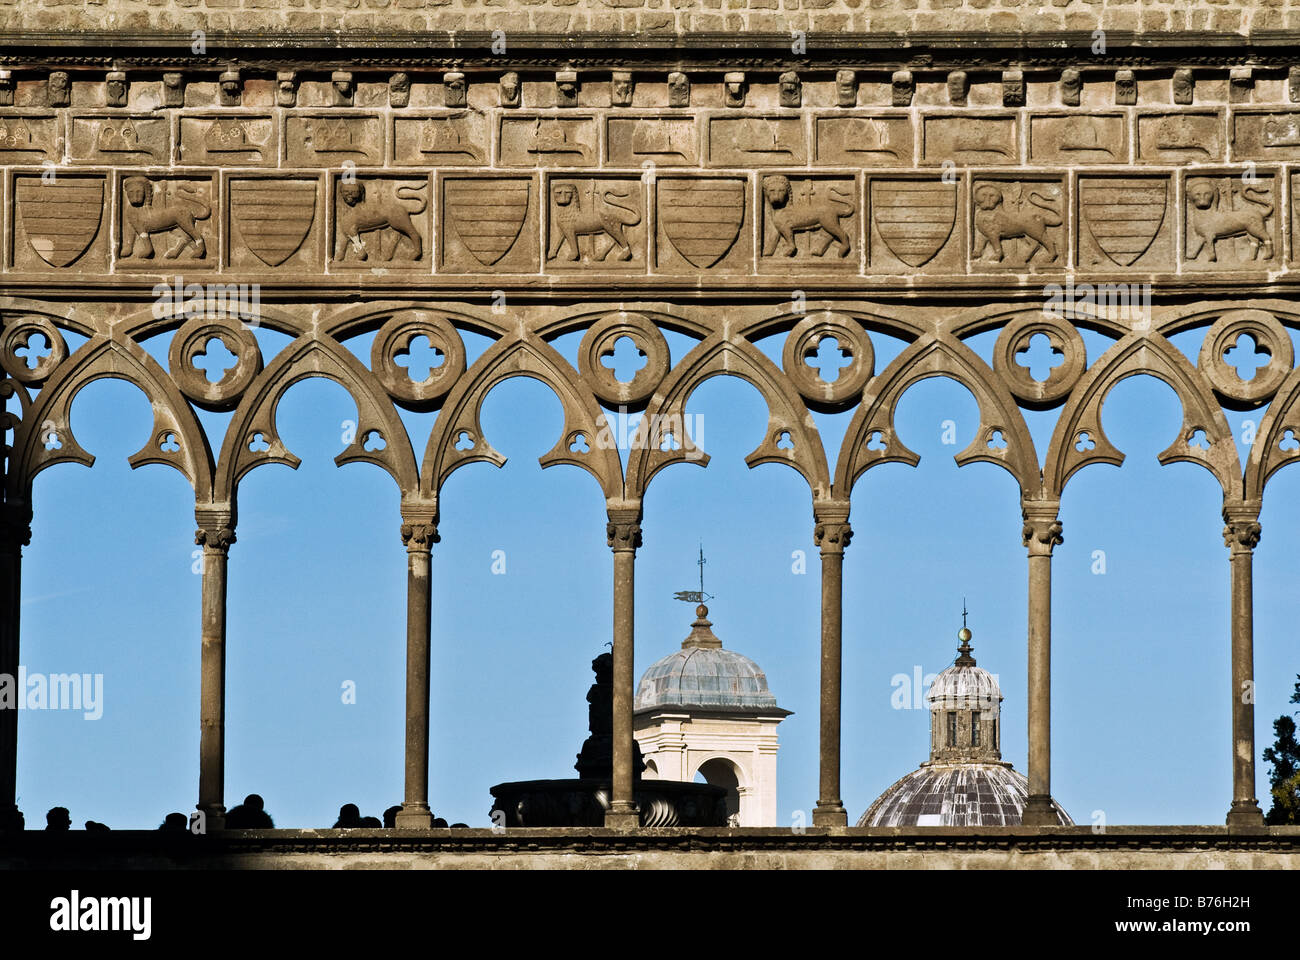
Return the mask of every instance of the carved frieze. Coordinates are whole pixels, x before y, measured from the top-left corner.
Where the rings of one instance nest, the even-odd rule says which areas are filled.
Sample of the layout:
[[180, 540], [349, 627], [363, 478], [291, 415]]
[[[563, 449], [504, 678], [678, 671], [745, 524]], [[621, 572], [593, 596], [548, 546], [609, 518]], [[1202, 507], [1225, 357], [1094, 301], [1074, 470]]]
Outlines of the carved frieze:
[[106, 183], [103, 175], [84, 176], [64, 175], [53, 177], [32, 174], [18, 176], [13, 180], [14, 212], [10, 263], [17, 269], [65, 268], [76, 264], [87, 270], [105, 269], [107, 265], [105, 217]]
[[976, 178], [972, 185], [972, 268], [977, 270], [1004, 268], [1060, 268], [1065, 264], [1064, 189], [1059, 180]]
[[1083, 165], [1088, 164], [1113, 164], [1126, 162], [1128, 158], [1126, 118], [1121, 114], [1061, 114], [1032, 116], [1029, 125], [1029, 159], [1031, 163]]
[[457, 272], [531, 272], [537, 269], [537, 185], [533, 179], [521, 177], [449, 176], [441, 180], [442, 229], [440, 236], [440, 267]]
[[1243, 266], [1266, 267], [1280, 259], [1277, 224], [1279, 199], [1276, 178], [1268, 173], [1247, 171], [1245, 175], [1186, 175], [1184, 180], [1185, 240], [1183, 259], [1185, 269], [1238, 269]]
[[555, 167], [582, 167], [596, 165], [599, 156], [598, 129], [594, 116], [546, 116], [512, 115], [501, 118], [498, 158], [500, 165], [507, 166], [550, 168]]
[[1085, 269], [1108, 270], [1116, 267], [1169, 270], [1173, 268], [1174, 228], [1170, 209], [1174, 198], [1168, 176], [1132, 177], [1088, 176], [1078, 180], [1079, 266]]
[[644, 270], [646, 266], [646, 221], [643, 180], [615, 177], [552, 177], [547, 182], [547, 242], [545, 263], [548, 269], [581, 268]]
[[160, 177], [132, 174], [119, 177], [116, 256], [121, 266], [157, 269], [160, 262], [171, 260], [184, 261], [187, 269], [192, 267], [213, 268], [216, 262], [215, 247], [216, 231], [212, 216], [214, 204], [214, 179], [173, 176]]
[[1247, 112], [1238, 110], [1232, 116], [1231, 159], [1235, 161], [1267, 161], [1300, 159], [1300, 111]]
[[1210, 162], [1223, 159], [1225, 142], [1222, 113], [1208, 111], [1157, 113], [1138, 116], [1138, 157], [1140, 161], [1167, 164], [1178, 164]]
[[231, 178], [228, 183], [229, 237], [228, 263], [235, 268], [298, 268], [319, 267], [321, 260], [319, 238], [324, 234], [320, 181], [316, 178], [295, 178], [244, 176]]
[[1019, 163], [1018, 132], [1016, 115], [936, 115], [925, 117], [923, 123], [923, 161], [927, 164], [942, 165], [946, 162], [957, 165], [1009, 165]]
[[815, 141], [816, 159], [818, 163], [841, 166], [884, 167], [903, 167], [911, 165], [913, 154], [912, 126], [910, 117], [898, 115], [880, 116], [831, 115], [817, 117], [815, 121]]
[[609, 162], [613, 165], [627, 167], [640, 167], [650, 164], [661, 166], [694, 166], [699, 164], [698, 134], [695, 119], [679, 115], [631, 117], [612, 116], [608, 119], [607, 136]]
[[770, 269], [833, 269], [856, 270], [858, 266], [859, 207], [856, 181], [850, 176], [807, 176], [796, 173], [771, 173], [763, 176], [760, 182], [762, 210], [762, 229], [761, 266]]
[[656, 247], [656, 269], [663, 271], [749, 269], [750, 255], [747, 185], [744, 179], [737, 177], [658, 177], [656, 183], [658, 237]]
[[331, 253], [331, 267], [361, 267], [386, 269], [427, 267], [429, 256], [429, 184], [427, 180], [390, 177], [351, 176], [345, 174], [334, 177], [334, 235]]
[[37, 114], [21, 112], [5, 112], [0, 115], [0, 163], [24, 164], [39, 163], [47, 158], [56, 159], [61, 155], [62, 149], [61, 139], [58, 135], [58, 119], [51, 114]]
[[225, 114], [183, 116], [180, 121], [180, 161], [188, 165], [240, 166], [274, 166], [278, 160], [276, 125], [271, 115]]
[[714, 116], [708, 120], [708, 163], [717, 166], [761, 167], [796, 165], [807, 163], [808, 153], [803, 118], [791, 116]]
[[394, 117], [393, 150], [393, 163], [402, 166], [480, 166], [486, 163], [488, 155], [489, 129], [486, 117], [480, 112], [465, 110], [420, 116], [401, 114]]
[[868, 238], [868, 264], [870, 270], [891, 273], [905, 273], [915, 269], [960, 271], [964, 255], [959, 224], [964, 219], [960, 214], [961, 183], [936, 177], [896, 178], [881, 175], [869, 178], [867, 193], [870, 212], [870, 228]]
[[348, 163], [359, 166], [383, 165], [384, 159], [384, 140], [381, 119], [376, 115], [350, 114], [339, 113], [295, 114], [287, 118], [285, 131], [286, 153], [288, 165], [339, 168]]
[[106, 115], [79, 115], [70, 117], [69, 156], [75, 162], [127, 166], [166, 164], [171, 158], [169, 146], [170, 138], [167, 119], [154, 116]]

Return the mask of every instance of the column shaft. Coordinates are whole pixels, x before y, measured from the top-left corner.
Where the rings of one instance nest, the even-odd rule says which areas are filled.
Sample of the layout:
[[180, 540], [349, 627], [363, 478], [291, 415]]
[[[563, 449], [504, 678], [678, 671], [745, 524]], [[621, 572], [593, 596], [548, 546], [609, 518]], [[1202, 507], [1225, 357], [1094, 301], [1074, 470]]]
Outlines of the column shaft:
[[232, 516], [228, 514], [213, 516], [204, 511], [197, 511], [200, 523], [195, 542], [203, 547], [201, 614], [201, 673], [199, 798], [196, 807], [203, 814], [205, 830], [212, 831], [223, 829], [226, 809], [224, 804], [225, 714], [228, 549], [235, 541]]
[[1023, 503], [1022, 541], [1028, 549], [1028, 796], [1021, 823], [1028, 826], [1051, 826], [1060, 823], [1051, 796], [1050, 728], [1051, 724], [1051, 564], [1053, 548], [1063, 542], [1062, 526], [1057, 518], [1059, 501]]
[[818, 801], [813, 813], [813, 824], [820, 826], [847, 826], [847, 815], [841, 797], [842, 619], [842, 576], [843, 554], [852, 537], [847, 504], [836, 510], [818, 510], [814, 537], [821, 554], [821, 648], [820, 753]]
[[21, 548], [30, 542], [30, 513], [19, 503], [7, 502], [0, 506], [0, 566], [0, 674], [9, 678], [15, 702], [0, 708], [0, 829], [16, 824], [18, 698], [26, 693], [16, 688], [20, 655], [21, 563]]
[[610, 805], [604, 822], [607, 827], [626, 830], [636, 828], [640, 822], [635, 797], [633, 714], [634, 686], [634, 637], [635, 551], [640, 544], [639, 508], [634, 511], [610, 509], [607, 527], [607, 540], [613, 552], [613, 630], [612, 779]]
[[431, 545], [438, 540], [436, 526], [427, 521], [423, 523], [405, 523], [402, 528], [402, 537], [407, 546], [407, 636], [404, 800], [395, 820], [397, 827], [427, 829], [431, 827], [433, 818], [429, 803], [430, 660], [431, 652]]
[[1233, 799], [1226, 820], [1230, 826], [1263, 826], [1263, 817], [1255, 792], [1254, 684], [1253, 677], [1253, 551], [1259, 540], [1261, 529], [1257, 520], [1258, 504], [1226, 504], [1224, 510], [1224, 540], [1230, 551], [1231, 601], [1231, 682]]

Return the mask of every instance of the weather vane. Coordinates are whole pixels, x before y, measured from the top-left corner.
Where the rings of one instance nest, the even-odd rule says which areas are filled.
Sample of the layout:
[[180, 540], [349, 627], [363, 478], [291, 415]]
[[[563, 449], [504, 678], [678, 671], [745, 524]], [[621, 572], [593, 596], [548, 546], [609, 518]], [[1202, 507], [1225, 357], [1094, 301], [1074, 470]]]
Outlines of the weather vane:
[[704, 566], [707, 562], [704, 556], [701, 543], [698, 562], [699, 568], [699, 591], [679, 591], [674, 594], [674, 599], [686, 602], [701, 604], [713, 599], [713, 595], [706, 594], [704, 590]]

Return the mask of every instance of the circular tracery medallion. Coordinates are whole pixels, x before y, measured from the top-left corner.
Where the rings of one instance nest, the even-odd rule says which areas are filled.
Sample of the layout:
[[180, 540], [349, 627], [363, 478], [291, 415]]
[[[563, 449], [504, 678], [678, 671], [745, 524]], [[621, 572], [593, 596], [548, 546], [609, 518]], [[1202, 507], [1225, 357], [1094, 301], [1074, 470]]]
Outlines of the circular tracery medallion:
[[[855, 400], [866, 385], [874, 370], [874, 352], [870, 339], [863, 328], [852, 320], [829, 313], [819, 313], [804, 318], [792, 329], [785, 342], [782, 361], [784, 371], [804, 398], [815, 403], [838, 404]], [[833, 339], [838, 345], [838, 356], [827, 357], [818, 367], [809, 362], [820, 355], [826, 339]], [[822, 369], [834, 368], [834, 375], [828, 379]]]
[[[1066, 321], [1043, 314], [1019, 316], [1008, 323], [999, 334], [994, 349], [994, 369], [1015, 398], [1031, 406], [1049, 406], [1064, 401], [1087, 367], [1086, 348], [1080, 333]], [[1019, 355], [1029, 350], [1032, 338], [1040, 334], [1046, 336], [1054, 353], [1061, 355], [1063, 361], [1052, 367], [1045, 380], [1036, 380], [1028, 367], [1018, 360]]]
[[[43, 316], [29, 315], [6, 321], [3, 334], [0, 338], [0, 362], [6, 372], [24, 384], [39, 384], [45, 381], [68, 355], [66, 342], [53, 322]], [[40, 350], [48, 351], [42, 356]]]
[[[1198, 367], [1208, 379], [1219, 398], [1226, 406], [1248, 409], [1265, 404], [1279, 388], [1293, 367], [1294, 351], [1291, 339], [1281, 322], [1271, 314], [1260, 310], [1237, 310], [1225, 313], [1216, 320], [1205, 336], [1198, 359]], [[1238, 369], [1226, 362], [1225, 355], [1234, 348], [1243, 349], [1242, 336], [1248, 336], [1254, 341], [1256, 353], [1268, 354], [1267, 362], [1253, 370], [1253, 376], [1243, 380]]]
[[[200, 317], [188, 319], [174, 334], [169, 351], [170, 372], [182, 392], [202, 407], [214, 410], [226, 410], [234, 407], [243, 393], [262, 369], [262, 355], [254, 333], [247, 325], [235, 320]], [[202, 366], [195, 361], [206, 358], [212, 341], [219, 341], [236, 359], [235, 365], [224, 370], [218, 380], [212, 381], [208, 372], [216, 368], [205, 361]]]
[[[637, 406], [648, 401], [662, 382], [670, 367], [670, 351], [666, 340], [660, 330], [645, 316], [621, 312], [601, 318], [586, 331], [579, 348], [579, 366], [581, 376], [599, 400], [609, 405]], [[614, 356], [618, 341], [624, 337], [629, 338], [646, 361], [629, 382], [622, 382], [616, 377], [614, 368], [604, 361]]]
[[[386, 321], [377, 333], [372, 346], [371, 367], [389, 394], [403, 404], [414, 409], [430, 409], [452, 389], [466, 369], [466, 355], [463, 341], [451, 322], [440, 316], [424, 311], [405, 311]], [[441, 362], [429, 366], [427, 377], [421, 380], [415, 379], [410, 366], [396, 362], [401, 356], [410, 359], [411, 344], [419, 337], [426, 338], [430, 348], [441, 358]]]

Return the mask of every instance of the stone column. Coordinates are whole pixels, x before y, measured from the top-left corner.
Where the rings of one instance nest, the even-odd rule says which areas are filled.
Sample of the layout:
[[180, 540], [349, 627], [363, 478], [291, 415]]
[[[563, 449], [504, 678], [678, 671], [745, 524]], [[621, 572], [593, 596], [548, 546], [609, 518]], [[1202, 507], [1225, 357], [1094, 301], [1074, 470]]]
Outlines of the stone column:
[[1231, 826], [1263, 826], [1263, 815], [1255, 794], [1255, 768], [1253, 650], [1253, 551], [1262, 533], [1258, 518], [1260, 501], [1225, 502], [1223, 509], [1225, 546], [1230, 547], [1231, 593], [1231, 657], [1233, 769], [1233, 800], [1225, 821]]
[[607, 542], [613, 553], [613, 740], [612, 744], [613, 762], [611, 800], [605, 819], [605, 827], [630, 831], [640, 825], [634, 793], [633, 701], [634, 697], [634, 593], [635, 551], [641, 545], [640, 510], [639, 506], [608, 509]]
[[201, 619], [201, 725], [199, 795], [197, 809], [204, 815], [206, 831], [223, 830], [225, 821], [224, 792], [227, 564], [229, 547], [236, 541], [234, 510], [230, 507], [196, 506], [196, 529], [195, 543], [203, 548]]
[[0, 503], [0, 675], [7, 676], [14, 701], [0, 705], [0, 830], [16, 824], [17, 746], [18, 699], [26, 694], [16, 687], [20, 654], [21, 551], [31, 540], [31, 512], [29, 503], [13, 500]]
[[1063, 542], [1062, 525], [1058, 519], [1059, 501], [1022, 501], [1023, 524], [1021, 541], [1028, 549], [1028, 725], [1029, 731], [1028, 770], [1028, 797], [1022, 820], [1023, 825], [1056, 825], [1058, 821], [1051, 797], [1050, 780], [1051, 559], [1054, 547]]
[[439, 541], [434, 510], [403, 507], [401, 538], [407, 549], [407, 646], [406, 691], [405, 768], [404, 799], [395, 824], [400, 828], [431, 829], [433, 817], [428, 801], [429, 781], [431, 588], [431, 545]]
[[815, 521], [814, 540], [820, 551], [822, 565], [821, 580], [821, 647], [820, 764], [818, 801], [813, 813], [813, 824], [819, 826], [847, 826], [847, 814], [841, 798], [842, 600], [842, 564], [844, 550], [851, 542], [852, 530], [848, 522], [849, 504], [815, 504], [814, 513]]

